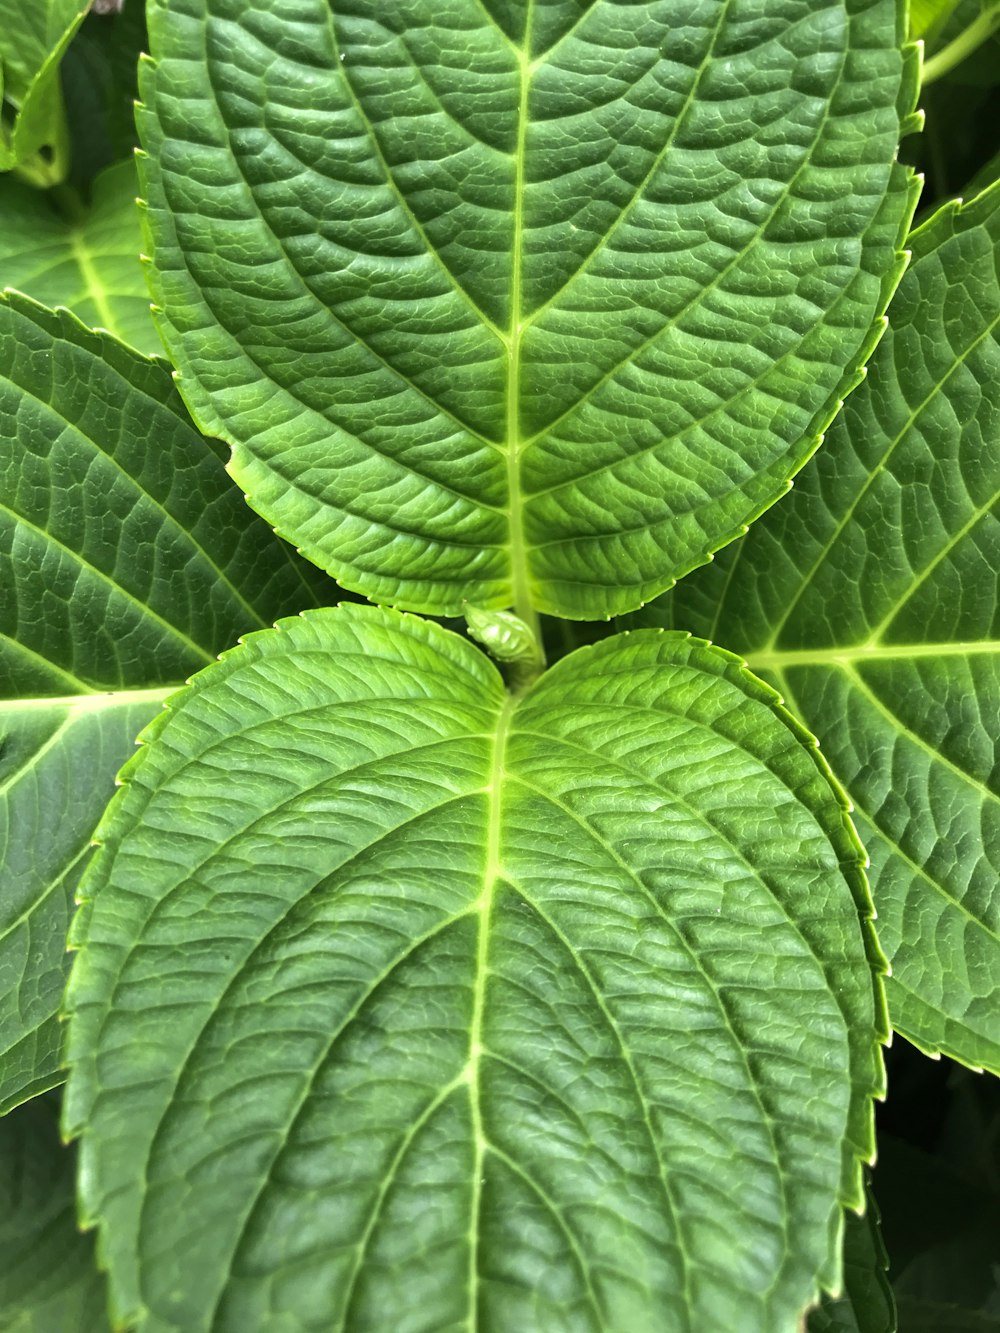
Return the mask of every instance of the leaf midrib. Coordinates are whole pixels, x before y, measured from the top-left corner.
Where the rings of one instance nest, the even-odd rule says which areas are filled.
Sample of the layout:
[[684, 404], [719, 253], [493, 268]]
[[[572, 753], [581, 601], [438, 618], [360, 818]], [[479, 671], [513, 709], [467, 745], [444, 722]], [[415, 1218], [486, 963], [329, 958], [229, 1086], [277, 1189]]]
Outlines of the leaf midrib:
[[509, 513], [509, 556], [511, 567], [513, 611], [534, 630], [536, 641], [540, 641], [529, 576], [521, 491], [520, 456], [524, 445], [520, 431], [521, 353], [525, 322], [522, 318], [522, 278], [526, 147], [529, 112], [529, 95], [532, 70], [528, 59], [534, 13], [533, 0], [529, 0], [522, 48], [518, 52], [519, 88], [518, 126], [515, 153], [515, 181], [511, 279], [510, 326], [507, 342], [508, 366], [506, 393], [506, 466]]
[[489, 969], [490, 926], [497, 884], [502, 876], [501, 847], [503, 796], [507, 743], [518, 698], [509, 692], [503, 700], [497, 720], [487, 789], [488, 805], [483, 887], [479, 898], [473, 906], [478, 916], [478, 924], [472, 1017], [470, 1023], [469, 1052], [466, 1073], [468, 1084], [473, 1136], [475, 1140], [469, 1227], [469, 1247], [467, 1327], [470, 1333], [476, 1333], [477, 1323], [479, 1272], [479, 1239], [484, 1158], [490, 1146], [484, 1131], [480, 1094], [480, 1068], [484, 1052], [483, 1029], [486, 1000], [486, 980]]
[[752, 651], [745, 653], [746, 662], [751, 671], [769, 670], [778, 671], [797, 666], [818, 666], [832, 668], [857, 663], [927, 658], [955, 657], [1000, 654], [1000, 640], [981, 640], [933, 643], [884, 644], [867, 641], [857, 644], [813, 649]]

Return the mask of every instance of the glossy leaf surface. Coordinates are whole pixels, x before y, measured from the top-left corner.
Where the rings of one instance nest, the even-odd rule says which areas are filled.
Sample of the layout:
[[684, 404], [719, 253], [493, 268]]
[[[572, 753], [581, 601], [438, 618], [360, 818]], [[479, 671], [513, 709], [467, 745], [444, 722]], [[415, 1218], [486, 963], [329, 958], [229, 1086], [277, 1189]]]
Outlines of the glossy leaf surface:
[[810, 740], [733, 657], [679, 635], [651, 633], [615, 638], [563, 660], [521, 697], [506, 694], [496, 670], [470, 642], [415, 617], [346, 605], [285, 622], [224, 656], [153, 722], [102, 825], [73, 940], [82, 948], [68, 991], [70, 1076], [65, 1124], [82, 1137], [83, 1208], [101, 1226], [117, 1315], [146, 1329], [254, 1328], [288, 1322], [328, 1329], [633, 1330], [738, 1328], [746, 1333], [792, 1333], [818, 1282], [837, 1282], [840, 1204], [862, 1202], [858, 1159], [872, 1152], [869, 1096], [881, 1085], [881, 999], [856, 836]]
[[912, 237], [914, 260], [892, 306], [889, 330], [872, 363], [867, 383], [852, 395], [825, 445], [786, 500], [711, 568], [680, 586], [656, 615], [747, 654], [753, 668], [775, 682], [791, 707], [821, 739], [825, 754], [857, 806], [859, 829], [870, 854], [880, 940], [891, 958], [890, 1005], [894, 1025], [920, 1047], [1000, 1072], [1000, 785], [997, 764], [997, 719], [1000, 715], [1000, 511], [1000, 184], [961, 208], [949, 205]]
[[67, 306], [89, 327], [101, 327], [147, 355], [162, 351], [150, 313], [148, 291], [139, 258], [141, 243], [136, 197], [138, 184], [134, 164], [128, 160], [111, 167], [96, 180], [91, 207], [76, 220], [59, 215], [45, 195], [13, 178], [0, 179], [0, 286], [19, 290], [47, 306]]
[[736, 536], [786, 489], [864, 361], [894, 282], [913, 191], [894, 154], [915, 94], [916, 61], [900, 53], [900, 12], [894, 0], [701, 0], [678, 13], [660, 2], [567, 4], [550, 0], [351, 0], [153, 0], [141, 124], [161, 326], [188, 402], [203, 427], [236, 446], [230, 469], [257, 509], [345, 585], [379, 601], [439, 614], [460, 614], [464, 603], [593, 619], [637, 606]]
[[291, 555], [241, 501], [215, 452], [191, 427], [164, 365], [148, 361], [108, 338], [89, 334], [77, 321], [13, 296], [0, 306], [0, 664], [0, 1112], [58, 1081], [59, 1030], [54, 1018], [66, 970], [65, 937], [73, 895], [99, 815], [112, 794], [114, 774], [131, 752], [133, 738], [171, 690], [246, 630], [268, 624], [280, 613], [318, 600], [325, 579]]

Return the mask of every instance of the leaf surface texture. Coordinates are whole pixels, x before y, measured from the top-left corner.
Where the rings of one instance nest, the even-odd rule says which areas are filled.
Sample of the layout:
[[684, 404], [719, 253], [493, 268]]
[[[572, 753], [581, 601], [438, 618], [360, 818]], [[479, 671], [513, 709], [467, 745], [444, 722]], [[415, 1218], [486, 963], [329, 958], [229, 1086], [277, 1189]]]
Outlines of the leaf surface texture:
[[254, 1328], [288, 1319], [315, 1329], [633, 1330], [739, 1328], [747, 1333], [791, 1333], [819, 1283], [837, 1282], [840, 1204], [862, 1202], [858, 1158], [871, 1155], [870, 1095], [881, 1086], [881, 994], [857, 839], [811, 741], [735, 658], [680, 635], [641, 632], [565, 658], [520, 698], [507, 694], [493, 665], [467, 641], [414, 617], [345, 604], [252, 636], [197, 678], [152, 724], [102, 825], [73, 940], [82, 947], [71, 981], [67, 1130], [82, 1134], [84, 1213], [102, 1225], [117, 1317], [146, 1329]]
[[59, 1030], [54, 1018], [66, 972], [65, 937], [74, 892], [96, 824], [134, 737], [167, 695], [244, 631], [269, 624], [279, 614], [319, 600], [325, 580], [309, 565], [293, 557], [240, 500], [216, 452], [192, 427], [163, 364], [148, 361], [110, 338], [88, 333], [77, 320], [12, 294], [0, 306], [0, 650], [0, 1110], [59, 1081]]
[[915, 94], [916, 62], [901, 51], [895, 0], [698, 0], [679, 15], [664, 3], [483, 3], [479, 0], [337, 0], [155, 0], [140, 117], [162, 333], [182, 374], [181, 387], [201, 426], [235, 446], [231, 472], [263, 515], [345, 585], [379, 601], [436, 614], [459, 614], [464, 603], [595, 619], [639, 605], [735, 536], [786, 489], [873, 345], [875, 324], [900, 273], [898, 250], [913, 202], [910, 180], [893, 158]]
[[889, 996], [894, 1026], [923, 1049], [1000, 1072], [1000, 786], [997, 751], [1000, 704], [1000, 511], [1000, 191], [997, 184], [964, 206], [948, 205], [912, 236], [913, 262], [891, 307], [889, 331], [874, 357], [867, 382], [852, 395], [828, 439], [789, 497], [712, 567], [678, 587], [656, 617], [714, 638], [747, 655], [752, 668], [772, 680], [822, 742], [824, 752], [856, 804], [859, 829], [870, 854], [880, 939], [892, 962]]

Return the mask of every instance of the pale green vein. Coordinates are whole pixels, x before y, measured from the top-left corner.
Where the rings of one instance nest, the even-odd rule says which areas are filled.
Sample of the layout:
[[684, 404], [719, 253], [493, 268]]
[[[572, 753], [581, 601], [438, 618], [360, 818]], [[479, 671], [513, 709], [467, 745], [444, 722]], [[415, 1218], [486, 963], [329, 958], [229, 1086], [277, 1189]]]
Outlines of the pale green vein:
[[813, 666], [834, 667], [857, 663], [932, 658], [942, 658], [1000, 654], [1000, 640], [983, 640], [937, 643], [901, 644], [875, 644], [868, 641], [850, 646], [797, 650], [753, 651], [745, 655], [747, 665], [752, 671], [769, 670], [780, 672], [787, 668], [797, 666]]
[[[532, 445], [555, 430], [563, 421], [577, 413], [602, 387], [635, 362], [642, 353], [673, 329], [680, 327], [687, 316], [700, 309], [707, 297], [722, 287], [723, 281], [738, 264], [752, 252], [791, 193], [801, 175], [811, 163], [812, 155], [830, 115], [828, 106], [816, 127], [813, 142], [795, 171], [752, 236], [731, 257], [724, 266], [667, 320], [611, 367], [565, 410], [524, 442], [525, 446]], [[719, 401], [701, 417], [689, 420], [680, 434], [681, 439], [693, 430], [701, 428], [750, 391], [757, 388], [798, 352], [802, 341], [801, 336], [777, 358], [769, 361], [757, 375], [741, 384], [726, 398], [719, 396]], [[633, 459], [655, 453], [667, 440], [662, 440], [601, 466], [531, 493], [534, 499], [609, 471]], [[534, 322], [540, 313], [537, 309], [526, 324]]]
[[478, 916], [478, 927], [468, 1062], [465, 1074], [469, 1087], [474, 1152], [469, 1227], [468, 1295], [467, 1326], [469, 1333], [475, 1333], [478, 1325], [479, 1241], [484, 1155], [488, 1146], [483, 1125], [480, 1083], [489, 960], [490, 929], [496, 886], [502, 877], [502, 821], [506, 750], [516, 698], [508, 694], [498, 716], [487, 788], [488, 812], [483, 887], [475, 906]]
[[359, 1278], [363, 1270], [364, 1260], [386, 1201], [406, 1156], [420, 1132], [444, 1104], [463, 1085], [464, 1079], [460, 1076], [443, 1086], [408, 1126], [378, 1188], [363, 1229], [355, 1245], [356, 1252], [350, 1271], [342, 1282], [341, 1313], [337, 1327], [347, 1333], [351, 1328], [350, 1311]]
[[[465, 434], [495, 451], [500, 451], [502, 447], [443, 405], [416, 382], [391, 362], [318, 296], [290, 256], [283, 238], [279, 236], [263, 208], [257, 194], [247, 179], [242, 162], [231, 148], [230, 156], [244, 186], [244, 196], [284, 261], [287, 271], [292, 274], [301, 290], [323, 318], [334, 324], [347, 334], [398, 381], [451, 421]], [[277, 379], [273, 368], [266, 368], [252, 355], [246, 342], [239, 344], [242, 352], [260, 372], [263, 380], [270, 380], [290, 394], [290, 387]], [[321, 418], [326, 425], [335, 424], [353, 439], [373, 452], [378, 451], [315, 407], [300, 400], [301, 405]], [[201, 300], [221, 327], [225, 327], [207, 288], [199, 284]], [[221, 123], [225, 123], [219, 100], [216, 81], [210, 76], [209, 85], [212, 92], [216, 112]], [[206, 47], [204, 56], [210, 75], [215, 75], [214, 62]], [[184, 266], [192, 282], [196, 281], [185, 256]], [[400, 466], [400, 470], [427, 479], [415, 470]]]
[[144, 689], [129, 689], [62, 696], [22, 698], [0, 701], [0, 726], [6, 713], [55, 709], [63, 709], [77, 713], [91, 713], [113, 708], [164, 700], [183, 686], [180, 682], [174, 685], [160, 686]]
[[[599, 0], [590, 0], [586, 7], [562, 34], [543, 52], [533, 59], [531, 66], [532, 72], [538, 69], [542, 64], [550, 62], [552, 57], [558, 48], [571, 39], [590, 17], [598, 7]], [[528, 44], [525, 40], [525, 52], [528, 53]]]
[[[12, 935], [19, 926], [26, 924], [29, 920], [64, 882], [73, 870], [91, 849], [92, 843], [88, 836], [78, 851], [67, 864], [61, 867], [55, 878], [41, 889], [33, 892], [30, 902], [24, 907], [18, 916], [0, 929], [0, 942]], [[46, 1015], [36, 1026], [35, 1031], [49, 1019]], [[18, 987], [17, 998], [19, 1007], [23, 997]], [[26, 1022], [26, 1015], [19, 1013], [21, 1020]], [[56, 954], [56, 962], [61, 961], [61, 956]], [[37, 975], [33, 975], [32, 980], [37, 980]]]
[[980, 523], [991, 514], [1000, 497], [1000, 492], [997, 492], [984, 504], [974, 509], [971, 515], [947, 541], [907, 587], [880, 622], [870, 631], [870, 640], [877, 643], [895, 618], [940, 565]]
[[[0, 645], [5, 651], [12, 650], [35, 662], [41, 663], [46, 670], [60, 677], [70, 686], [78, 687], [81, 692], [88, 694], [96, 692], [95, 687], [78, 678], [71, 672], [55, 664], [43, 654], [8, 635], [0, 634]], [[8, 706], [9, 701], [5, 701], [4, 706]]]
[[[606, 1328], [606, 1318], [592, 1283], [589, 1269], [575, 1235], [557, 1204], [535, 1179], [512, 1157], [492, 1141], [487, 1150], [501, 1162], [532, 1191], [555, 1222], [568, 1244], [596, 1321], [594, 1327], [599, 1333]], [[631, 1280], [631, 1275], [620, 1271], [620, 1276], [626, 1281]]]
[[[527, 323], [535, 323], [546, 310], [553, 306], [562, 294], [584, 274], [597, 257], [608, 245], [612, 237], [631, 216], [673, 145], [698, 94], [702, 81], [712, 64], [715, 49], [726, 23], [734, 0], [724, 0], [719, 9], [718, 17], [708, 38], [707, 47], [698, 68], [692, 71], [693, 77], [687, 94], [675, 117], [669, 133], [655, 155], [646, 173], [636, 188], [628, 206], [623, 208], [609, 230], [601, 236], [597, 244], [573, 273], [551, 296], [531, 313]], [[530, 37], [525, 33], [525, 50], [530, 49]]]
[[[44, 743], [37, 749], [31, 752], [23, 762], [8, 775], [0, 785], [0, 797], [2, 797], [22, 779], [23, 775], [35, 767], [44, 760], [45, 756], [58, 746], [64, 735], [72, 728], [74, 719], [68, 716], [63, 718]], [[0, 728], [3, 724], [2, 713], [0, 713]], [[0, 730], [0, 741], [4, 733]]]
[[[183, 542], [191, 548], [207, 565], [227, 590], [259, 627], [268, 628], [267, 623], [223, 569], [195, 537], [189, 528], [171, 513], [160, 500], [140, 486], [136, 478], [124, 468], [115, 455], [102, 448], [80, 430], [79, 425], [68, 417], [53, 403], [44, 399], [15, 381], [6, 379], [19, 392], [27, 395], [44, 411], [48, 413], [94, 456], [107, 463], [122, 478], [132, 491], [146, 501], [161, 515], [165, 525], [177, 533]], [[156, 364], [152, 359], [129, 347], [128, 353], [146, 365]], [[194, 428], [178, 416], [179, 424], [186, 425], [194, 438]], [[166, 406], [157, 399], [152, 399], [158, 408]], [[70, 341], [69, 346], [78, 346]]]
[[[531, 76], [526, 54], [519, 54], [519, 77], [520, 81], [516, 162], [511, 289], [511, 320], [508, 344], [508, 367], [506, 413], [507, 423], [506, 462], [508, 494], [512, 596], [514, 611], [532, 629], [536, 643], [541, 644], [539, 624], [530, 585], [526, 539], [524, 533], [520, 470], [520, 456], [522, 449], [520, 399], [521, 345], [525, 324], [522, 318], [522, 274], [526, 151]], [[529, 6], [524, 40], [525, 52], [530, 48], [533, 9]]]
[[[657, 1163], [659, 1180], [663, 1198], [673, 1228], [672, 1247], [679, 1261], [682, 1295], [682, 1307], [688, 1317], [693, 1307], [690, 1267], [680, 1223], [682, 1214], [665, 1169], [651, 1112], [651, 1107], [629, 1046], [597, 983], [577, 950], [552, 918], [519, 884], [518, 891], [565, 949], [583, 980], [615, 1041], [634, 1089], [653, 1157]], [[687, 1318], [687, 1333], [694, 1333]], [[523, 783], [526, 789], [536, 791], [530, 784]], [[637, 881], [634, 872], [629, 871], [630, 878]], [[548, 793], [540, 793], [547, 799], [551, 799]]]
[[45, 544], [62, 552], [81, 570], [93, 576], [125, 601], [138, 609], [143, 617], [158, 624], [169, 635], [188, 648], [207, 664], [216, 660], [215, 654], [204, 648], [177, 626], [172, 624], [140, 598], [123, 587], [111, 576], [84, 558], [81, 552], [68, 546], [44, 528], [32, 522], [0, 502], [0, 511], [9, 515], [16, 525], [33, 533]]
[[[988, 937], [1000, 943], [1000, 935], [971, 911], [963, 901], [930, 875], [926, 869], [906, 853], [899, 844], [882, 829], [877, 819], [853, 793], [849, 792], [853, 804], [878, 833], [895, 855], [909, 867], [916, 876], [925, 882], [951, 907], [955, 908]], [[788, 705], [801, 719], [807, 716], [794, 692], [790, 688], [786, 677], [781, 672], [776, 672]]]
[[[462, 918], [465, 913], [440, 921], [415, 940], [407, 940], [404, 947], [362, 991], [338, 1025], [324, 1042], [318, 1056], [304, 1073], [303, 1083], [283, 1127], [277, 1127], [275, 1148], [248, 1202], [240, 1211], [240, 1225], [235, 1235], [233, 1251], [226, 1271], [233, 1272], [242, 1244], [247, 1240], [251, 1221], [267, 1190], [276, 1167], [309, 1103], [317, 1079], [341, 1037], [379, 988], [397, 968], [411, 958], [425, 945]], [[316, 888], [303, 893], [254, 945], [247, 958], [233, 971], [225, 990], [191, 1043], [178, 1071], [155, 1132], [149, 1141], [147, 1164], [176, 1104], [177, 1095], [205, 1033], [217, 1013], [221, 1011], [228, 992], [239, 984], [250, 958], [269, 943], [276, 931]], [[207, 1327], [214, 1327], [219, 1306], [226, 1295], [224, 1283], [219, 1289]], [[146, 1193], [139, 1224], [141, 1232], [148, 1197]]]
[[895, 732], [907, 738], [914, 746], [922, 751], [935, 763], [952, 772], [955, 776], [981, 794], [986, 800], [1000, 801], [1000, 794], [992, 790], [984, 783], [960, 767], [907, 726], [898, 717], [880, 698], [851, 664], [843, 664], [841, 668], [850, 679], [853, 685], [890, 723]]
[[831, 532], [824, 541], [809, 568], [803, 574], [798, 588], [775, 625], [764, 649], [773, 649], [777, 643], [781, 632], [792, 616], [810, 584], [813, 577], [825, 562], [834, 545], [852, 520], [859, 505], [886, 470], [897, 448], [909, 436], [909, 432], [934, 399], [943, 392], [953, 376], [973, 353], [1000, 325], [999, 313], [956, 358], [944, 376], [934, 384], [922, 400], [914, 406], [894, 437], [887, 439], [884, 450], [877, 464], [866, 473], [864, 482]]
[[108, 299], [108, 295], [94, 263], [85, 239], [80, 230], [74, 227], [67, 232], [70, 251], [78, 266], [84, 283], [85, 293], [92, 300], [99, 320], [103, 321], [103, 327], [114, 336], [124, 341], [124, 336], [118, 325], [117, 319]]
[[[432, 243], [423, 224], [417, 216], [399, 185], [385, 156], [375, 125], [365, 109], [348, 74], [348, 68], [336, 31], [333, 6], [328, 6], [326, 11], [329, 36], [334, 57], [334, 70], [340, 65], [342, 78], [350, 101], [367, 135], [374, 156], [379, 165], [388, 188], [419, 237], [428, 255], [443, 274], [451, 287], [478, 320], [506, 346], [507, 337], [460, 283]], [[421, 74], [413, 63], [414, 71]]]

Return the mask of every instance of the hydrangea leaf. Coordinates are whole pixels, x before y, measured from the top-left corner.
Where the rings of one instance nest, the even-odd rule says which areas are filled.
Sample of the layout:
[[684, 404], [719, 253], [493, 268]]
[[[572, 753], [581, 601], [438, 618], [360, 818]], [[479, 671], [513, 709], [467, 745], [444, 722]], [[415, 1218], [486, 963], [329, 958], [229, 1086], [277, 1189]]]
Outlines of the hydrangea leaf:
[[59, 1143], [57, 1111], [46, 1098], [0, 1119], [0, 1333], [108, 1333], [105, 1280], [97, 1271], [92, 1240], [78, 1232], [75, 1215], [75, 1155]]
[[258, 632], [199, 675], [151, 724], [101, 827], [73, 936], [66, 1130], [80, 1135], [84, 1220], [101, 1224], [115, 1316], [144, 1330], [280, 1327], [582, 1331], [792, 1333], [820, 1286], [839, 1283], [841, 1208], [863, 1203], [859, 1159], [872, 1155], [871, 1096], [881, 1089], [884, 1012], [859, 843], [814, 743], [735, 657], [683, 635], [648, 632], [614, 638], [565, 658], [522, 694], [506, 692], [495, 667], [468, 641], [425, 620], [350, 604]]
[[113, 792], [114, 774], [132, 751], [132, 740], [166, 695], [247, 629], [268, 624], [281, 613], [321, 599], [324, 581], [310, 565], [294, 559], [234, 491], [218, 455], [193, 429], [164, 366], [147, 360], [109, 338], [91, 334], [69, 315], [51, 312], [14, 294], [0, 303], [0, 618], [0, 831], [4, 848], [0, 879], [0, 1112], [59, 1081], [59, 1029], [54, 1017], [66, 975], [65, 935], [74, 892], [101, 812]]
[[62, 180], [67, 168], [68, 137], [59, 79], [59, 64], [72, 37], [90, 7], [90, 0], [11, 0], [0, 0], [0, 86], [5, 112], [0, 129], [0, 172], [16, 168], [42, 186]]
[[843, 1254], [844, 1270], [844, 1290], [838, 1298], [826, 1296], [819, 1307], [810, 1314], [806, 1333], [896, 1333], [897, 1324], [893, 1292], [887, 1274], [888, 1260], [879, 1225], [879, 1214], [869, 1181], [866, 1188], [866, 1212], [861, 1216], [850, 1210], [846, 1211]]
[[147, 287], [139, 256], [141, 242], [136, 196], [138, 187], [134, 163], [128, 160], [108, 168], [95, 181], [91, 206], [78, 218], [68, 218], [55, 210], [48, 196], [13, 178], [0, 179], [0, 210], [4, 219], [0, 235], [0, 282], [4, 287], [18, 289], [45, 305], [69, 307], [87, 326], [103, 328], [140, 351], [151, 355], [162, 349], [151, 318]]
[[256, 508], [339, 581], [376, 601], [451, 616], [470, 605], [596, 619], [638, 606], [731, 539], [787, 489], [867, 357], [901, 265], [899, 251], [914, 201], [912, 180], [894, 161], [900, 132], [910, 127], [918, 66], [896, 0], [700, 0], [682, 11], [654, 0], [570, 4], [548, 0], [252, 0], [153, 0], [140, 125], [160, 326], [196, 420], [234, 447], [230, 469]]
[[856, 818], [870, 856], [880, 939], [891, 959], [890, 1008], [894, 1026], [921, 1048], [1000, 1073], [1000, 790], [996, 721], [1000, 713], [1000, 450], [1000, 187], [999, 183], [965, 205], [948, 205], [912, 236], [913, 262], [892, 305], [889, 331], [871, 363], [867, 383], [852, 396], [821, 450], [790, 496], [712, 567], [677, 587], [664, 608], [641, 615], [692, 629], [747, 655], [753, 669], [771, 680], [821, 740], [826, 756], [858, 808]]

